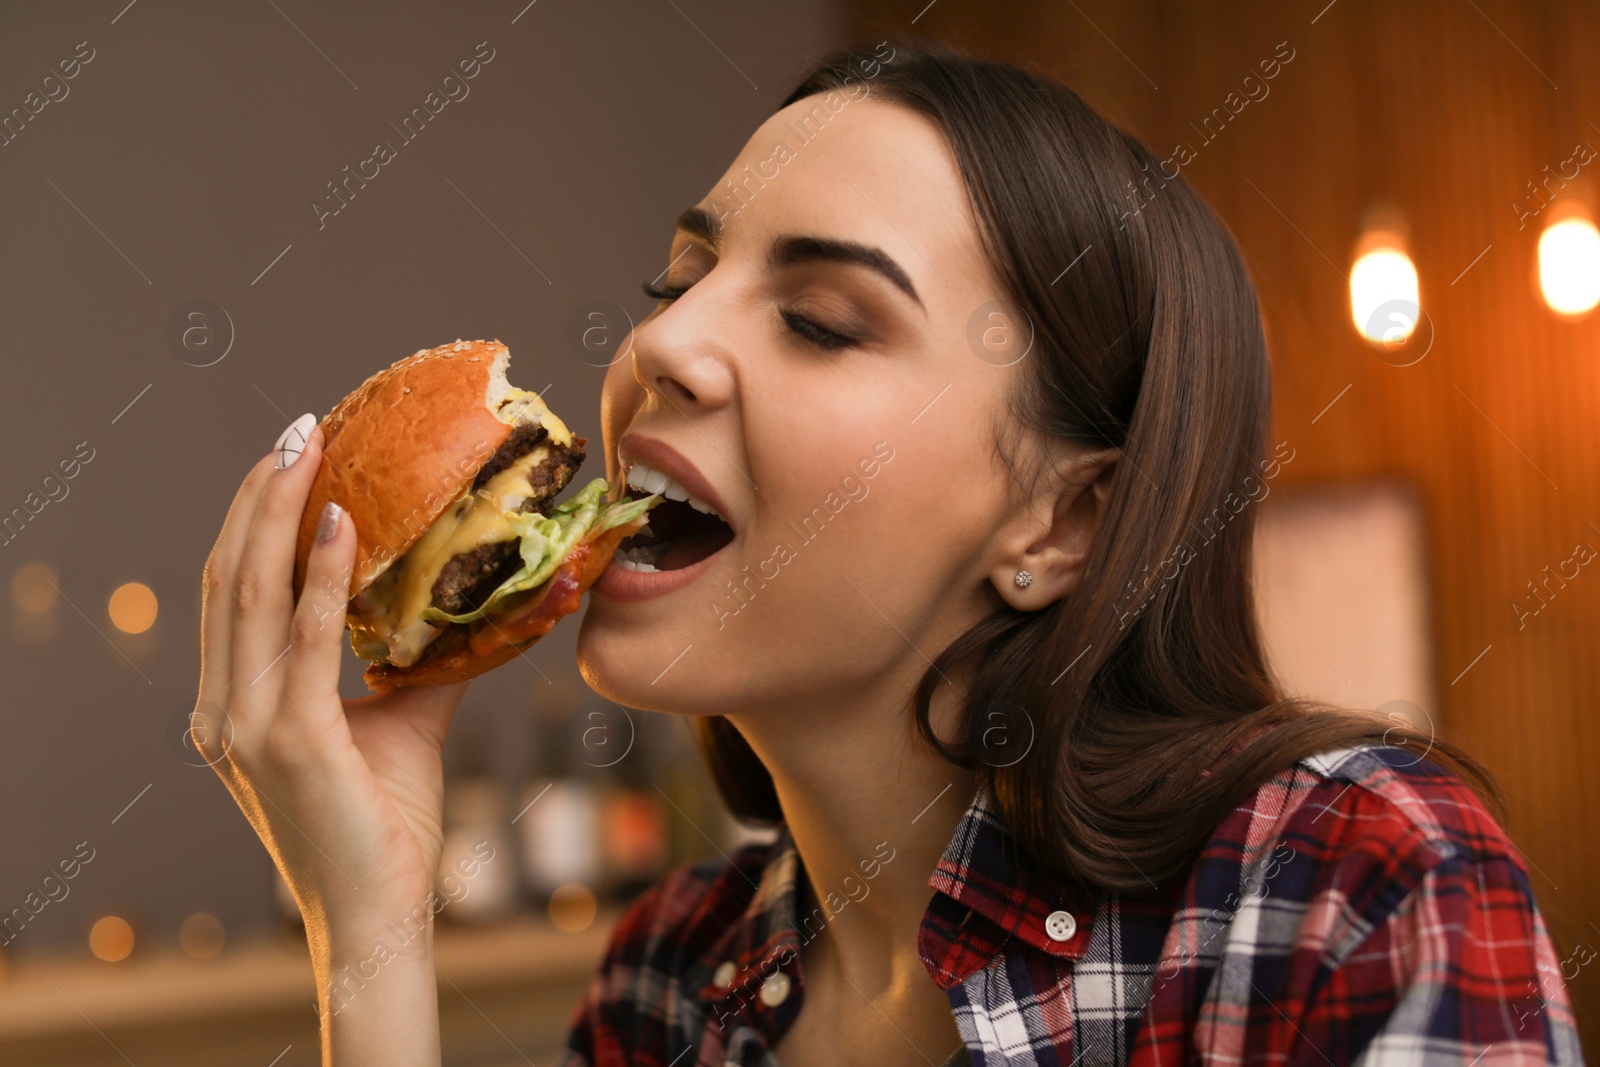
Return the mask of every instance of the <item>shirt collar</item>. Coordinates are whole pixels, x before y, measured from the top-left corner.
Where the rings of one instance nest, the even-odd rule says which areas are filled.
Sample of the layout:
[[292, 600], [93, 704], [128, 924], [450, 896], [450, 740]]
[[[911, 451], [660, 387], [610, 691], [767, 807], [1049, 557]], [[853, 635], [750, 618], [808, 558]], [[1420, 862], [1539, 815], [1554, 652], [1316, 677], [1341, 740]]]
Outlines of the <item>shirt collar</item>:
[[[1049, 873], [1019, 847], [1006, 826], [990, 791], [980, 786], [953, 833], [927, 883], [935, 892], [923, 919], [918, 947], [931, 974], [958, 981], [989, 959], [1012, 937], [1054, 958], [1079, 959], [1086, 949], [1099, 899], [1077, 879], [1061, 879]], [[799, 985], [798, 957], [805, 940], [796, 924], [800, 859], [787, 826], [780, 824], [745, 909], [704, 955], [713, 972], [699, 989], [702, 1000], [717, 1001], [742, 989], [747, 997], [775, 970], [784, 970]], [[1072, 935], [1057, 941], [1065, 926], [1058, 913], [1071, 915]], [[738, 864], [735, 868], [747, 879], [753, 870]]]
[[[958, 981], [1012, 937], [1054, 958], [1080, 959], [1087, 948], [1099, 897], [1079, 880], [1055, 876], [1022, 850], [1003, 821], [991, 791], [980, 786], [959, 823], [927, 884], [936, 891], [923, 923], [918, 945], [931, 972]], [[993, 925], [989, 930], [970, 921], [974, 915]]]
[[798, 885], [799, 856], [787, 826], [780, 823], [775, 840], [767, 848], [767, 859], [760, 867], [759, 879], [742, 914], [711, 947], [704, 957], [714, 970], [699, 991], [703, 1000], [718, 1000], [742, 989], [746, 995], [759, 988], [767, 976], [779, 969], [797, 976], [795, 965], [802, 942], [794, 923]]

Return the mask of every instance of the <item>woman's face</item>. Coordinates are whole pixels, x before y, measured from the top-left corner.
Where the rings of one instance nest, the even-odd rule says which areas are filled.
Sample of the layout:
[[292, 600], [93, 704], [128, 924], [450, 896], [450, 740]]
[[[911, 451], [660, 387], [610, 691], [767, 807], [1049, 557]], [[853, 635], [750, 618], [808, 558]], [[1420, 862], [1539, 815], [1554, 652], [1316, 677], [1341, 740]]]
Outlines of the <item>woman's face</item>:
[[619, 486], [638, 463], [673, 480], [723, 517], [731, 531], [686, 503], [652, 511], [652, 533], [675, 539], [665, 546], [628, 554], [656, 571], [615, 561], [593, 591], [579, 641], [579, 664], [590, 686], [620, 704], [654, 710], [706, 715], [788, 703], [824, 710], [828, 695], [881, 691], [901, 699], [945, 645], [1001, 603], [990, 580], [996, 561], [995, 525], [1016, 504], [1015, 486], [994, 447], [996, 423], [1019, 366], [996, 356], [994, 336], [969, 342], [974, 327], [992, 329], [1000, 290], [987, 265], [953, 154], [932, 122], [898, 105], [842, 95], [810, 97], [774, 114], [753, 136], [713, 191], [680, 221], [656, 285], [671, 293], [635, 330], [603, 384], [602, 423], [608, 477]]

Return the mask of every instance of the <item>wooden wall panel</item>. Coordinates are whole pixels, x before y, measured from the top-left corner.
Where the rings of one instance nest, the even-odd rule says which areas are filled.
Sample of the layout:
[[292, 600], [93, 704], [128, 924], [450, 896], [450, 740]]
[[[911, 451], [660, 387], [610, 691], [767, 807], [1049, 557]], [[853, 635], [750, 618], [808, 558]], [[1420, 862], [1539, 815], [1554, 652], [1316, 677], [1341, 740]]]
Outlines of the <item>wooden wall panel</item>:
[[[1258, 280], [1275, 361], [1275, 431], [1299, 450], [1285, 482], [1305, 486], [1394, 477], [1415, 487], [1427, 511], [1435, 682], [1445, 733], [1488, 762], [1511, 798], [1510, 829], [1531, 864], [1536, 889], [1562, 956], [1582, 942], [1600, 948], [1600, 849], [1594, 838], [1599, 811], [1600, 567], [1586, 567], [1520, 628], [1513, 605], [1581, 540], [1600, 549], [1600, 311], [1579, 322], [1561, 321], [1544, 307], [1532, 283], [1538, 230], [1558, 207], [1520, 229], [1513, 204], [1581, 142], [1600, 150], [1600, 6], [1575, 0], [1416, 0], [1412, 3], [1240, 0], [1130, 5], [1112, 0], [975, 4], [956, 1], [857, 2], [854, 26], [862, 35], [916, 31], [995, 56], [1029, 62], [1066, 81], [1165, 155], [1178, 138], [1199, 141], [1191, 127], [1283, 40], [1296, 50], [1265, 99], [1251, 104], [1183, 170], [1232, 227]], [[1367, 210], [1387, 202], [1406, 218], [1436, 341], [1424, 360], [1404, 369], [1380, 361], [1349, 324], [1345, 274]], [[1600, 1046], [1600, 964], [1589, 964], [1570, 983], [1591, 1057]], [[1557, 199], [1557, 207], [1595, 196], [1598, 160]]]

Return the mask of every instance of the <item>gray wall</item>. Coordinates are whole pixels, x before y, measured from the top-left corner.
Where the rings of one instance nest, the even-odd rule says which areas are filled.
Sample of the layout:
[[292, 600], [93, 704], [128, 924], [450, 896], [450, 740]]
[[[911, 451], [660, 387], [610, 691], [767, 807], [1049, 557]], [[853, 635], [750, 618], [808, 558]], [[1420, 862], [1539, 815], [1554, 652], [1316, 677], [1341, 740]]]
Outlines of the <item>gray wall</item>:
[[[89, 922], [110, 909], [137, 919], [146, 938], [168, 940], [188, 912], [214, 911], [234, 936], [273, 923], [270, 862], [212, 772], [184, 764], [168, 745], [169, 726], [195, 699], [200, 568], [239, 480], [294, 415], [325, 411], [369, 373], [418, 348], [462, 337], [499, 337], [513, 348], [512, 381], [537, 390], [597, 447], [582, 475], [600, 474], [597, 410], [602, 373], [567, 351], [567, 320], [585, 302], [610, 299], [637, 317], [649, 308], [637, 285], [664, 267], [672, 217], [701, 195], [810, 60], [837, 40], [840, 20], [827, 0], [604, 2], [569, 0], [440, 6], [365, 3], [334, 8], [298, 0], [216, 4], [107, 0], [93, 4], [9, 5], [0, 16], [0, 115], [62, 85], [42, 81], [84, 41], [94, 56], [0, 152], [0, 514], [20, 505], [85, 440], [94, 457], [0, 552], [6, 626], [0, 634], [0, 912], [9, 912], [84, 840], [96, 850], [61, 902], [47, 905], [8, 952], [82, 943]], [[517, 662], [475, 683], [457, 725], [471, 735], [519, 738], [534, 706], [575, 681], [570, 623], [532, 654], [553, 685]], [[166, 337], [169, 315], [197, 298], [224, 308], [235, 337], [221, 362], [198, 368], [178, 358]], [[49, 626], [18, 619], [9, 598], [15, 568], [36, 560], [55, 567], [65, 596]], [[144, 640], [113, 639], [105, 601], [119, 582], [146, 582], [161, 597], [160, 621]], [[392, 128], [483, 41], [494, 57], [408, 144]], [[339, 214], [319, 221], [311, 205], [385, 139], [397, 153]]]

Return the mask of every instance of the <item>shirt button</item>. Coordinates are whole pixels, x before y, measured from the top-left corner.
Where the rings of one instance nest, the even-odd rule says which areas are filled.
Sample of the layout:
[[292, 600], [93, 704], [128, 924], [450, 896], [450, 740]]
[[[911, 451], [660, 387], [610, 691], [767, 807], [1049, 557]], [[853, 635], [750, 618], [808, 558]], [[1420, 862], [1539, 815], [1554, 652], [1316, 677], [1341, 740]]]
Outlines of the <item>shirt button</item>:
[[763, 983], [759, 995], [762, 1002], [770, 1007], [776, 1007], [783, 1003], [792, 987], [789, 978], [784, 972], [776, 972]]
[[1063, 910], [1058, 910], [1049, 914], [1045, 921], [1045, 929], [1048, 936], [1054, 941], [1063, 942], [1070, 940], [1075, 934], [1077, 929], [1076, 921], [1072, 914]]
[[736, 965], [731, 961], [723, 961], [716, 969], [713, 976], [713, 984], [719, 988], [726, 988], [731, 985], [736, 975]]

